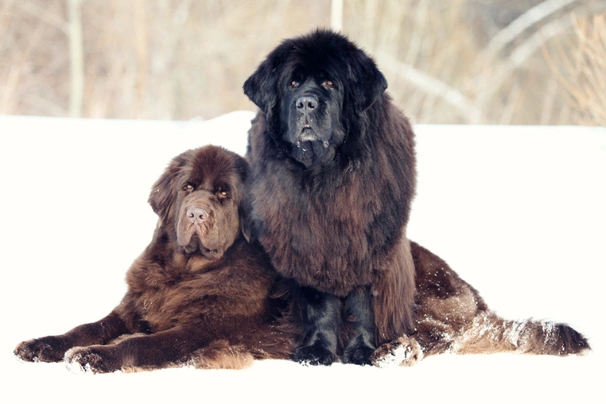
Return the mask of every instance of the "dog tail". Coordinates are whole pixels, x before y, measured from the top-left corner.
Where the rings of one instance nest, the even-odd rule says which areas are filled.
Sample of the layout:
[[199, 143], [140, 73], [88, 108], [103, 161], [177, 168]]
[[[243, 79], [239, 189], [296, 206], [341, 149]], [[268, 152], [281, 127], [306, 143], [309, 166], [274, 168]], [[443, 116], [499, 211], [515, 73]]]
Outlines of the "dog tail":
[[529, 354], [563, 356], [577, 354], [583, 354], [591, 350], [589, 343], [585, 337], [567, 324], [529, 319], [518, 321], [502, 319], [493, 312], [488, 311], [480, 314], [474, 318], [474, 325], [464, 332], [460, 339], [453, 344], [454, 351], [458, 353], [481, 353], [514, 352]]

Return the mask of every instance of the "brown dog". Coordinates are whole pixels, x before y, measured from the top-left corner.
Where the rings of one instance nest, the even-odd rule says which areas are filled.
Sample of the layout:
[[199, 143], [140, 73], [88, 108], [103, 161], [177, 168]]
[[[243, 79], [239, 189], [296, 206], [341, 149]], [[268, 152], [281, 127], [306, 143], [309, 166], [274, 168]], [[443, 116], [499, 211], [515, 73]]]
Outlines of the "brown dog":
[[440, 258], [431, 252], [415, 243], [411, 243], [411, 250], [416, 270], [415, 319], [415, 331], [379, 347], [371, 357], [372, 363], [380, 367], [392, 364], [409, 366], [428, 356], [447, 352], [461, 354], [475, 354], [505, 352], [512, 352], [563, 356], [587, 352], [590, 348], [586, 338], [568, 325], [546, 321], [535, 321], [528, 319], [520, 321], [505, 320], [489, 309], [477, 291], [462, 279]]
[[45, 337], [23, 342], [15, 348], [15, 354], [24, 361], [56, 362], [65, 359], [72, 366], [96, 373], [177, 366], [186, 364], [204, 368], [240, 368], [250, 363], [253, 358], [287, 358], [290, 351], [290, 338], [276, 329], [268, 295], [276, 276], [264, 252], [244, 239], [240, 230], [244, 199], [244, 183], [248, 175], [248, 167], [244, 158], [218, 147], [208, 146], [186, 152], [176, 157], [153, 187], [149, 202], [159, 219], [153, 240], [127, 273], [128, 290], [121, 303], [107, 316], [98, 322], [81, 325], [62, 335]]

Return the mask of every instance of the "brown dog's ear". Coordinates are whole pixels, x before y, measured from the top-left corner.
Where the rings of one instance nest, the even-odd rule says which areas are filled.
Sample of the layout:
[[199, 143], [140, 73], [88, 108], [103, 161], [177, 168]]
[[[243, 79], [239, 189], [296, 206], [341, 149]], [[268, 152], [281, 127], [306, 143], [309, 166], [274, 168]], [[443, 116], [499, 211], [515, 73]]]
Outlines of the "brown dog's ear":
[[165, 218], [170, 210], [171, 207], [176, 196], [177, 189], [175, 183], [180, 173], [182, 168], [186, 164], [189, 151], [174, 158], [164, 172], [153, 186], [148, 201], [155, 213], [161, 218]]
[[174, 197], [173, 186], [175, 175], [174, 171], [170, 165], [153, 186], [148, 201], [154, 211], [159, 217], [164, 218], [170, 209]]

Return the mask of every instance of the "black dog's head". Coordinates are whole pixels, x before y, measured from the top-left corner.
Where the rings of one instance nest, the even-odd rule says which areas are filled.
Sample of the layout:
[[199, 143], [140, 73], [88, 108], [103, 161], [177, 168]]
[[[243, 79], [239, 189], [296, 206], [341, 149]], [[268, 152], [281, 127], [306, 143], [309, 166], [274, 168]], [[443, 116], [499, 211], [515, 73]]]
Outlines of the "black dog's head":
[[286, 40], [268, 55], [256, 71], [244, 84], [244, 92], [263, 112], [276, 142], [282, 143], [291, 156], [307, 168], [328, 163], [334, 156], [336, 151], [346, 140], [351, 129], [348, 125], [356, 116], [364, 113], [386, 89], [387, 82], [370, 57], [342, 35], [327, 30], [318, 30], [308, 35]]
[[243, 157], [219, 147], [207, 146], [197, 149], [188, 151], [174, 158], [160, 178], [155, 182], [148, 200], [155, 213], [160, 217], [160, 225], [164, 227], [170, 238], [187, 254], [200, 254], [210, 259], [219, 259], [239, 236], [243, 222], [244, 208], [244, 184], [248, 175], [248, 166]]

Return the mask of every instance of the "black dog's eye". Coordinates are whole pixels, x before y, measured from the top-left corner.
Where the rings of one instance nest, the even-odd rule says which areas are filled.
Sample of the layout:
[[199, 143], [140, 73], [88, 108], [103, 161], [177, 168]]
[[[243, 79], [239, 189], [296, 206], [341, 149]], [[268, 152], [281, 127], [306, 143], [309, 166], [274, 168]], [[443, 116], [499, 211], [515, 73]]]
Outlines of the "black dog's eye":
[[194, 188], [192, 184], [188, 183], [186, 183], [183, 187], [183, 191], [192, 191]]
[[329, 80], [325, 80], [322, 84], [323, 87], [328, 89], [330, 88], [334, 88], [334, 86], [333, 82]]
[[291, 80], [290, 87], [292, 88], [296, 88], [301, 84], [298, 81], [294, 80], [292, 82]]

